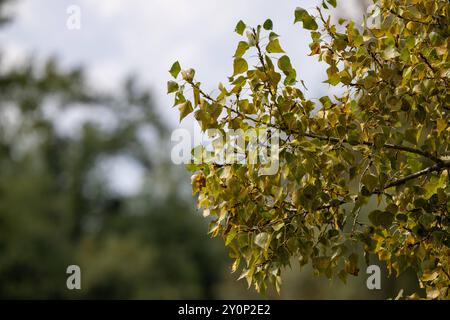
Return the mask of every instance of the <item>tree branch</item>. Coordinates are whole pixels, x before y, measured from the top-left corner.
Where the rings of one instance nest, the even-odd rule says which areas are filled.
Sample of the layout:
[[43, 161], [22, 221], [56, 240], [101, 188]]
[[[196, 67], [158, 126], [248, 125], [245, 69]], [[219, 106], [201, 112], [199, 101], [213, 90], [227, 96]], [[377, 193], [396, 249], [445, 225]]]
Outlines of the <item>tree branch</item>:
[[[444, 164], [443, 160], [435, 156], [430, 153], [415, 148], [404, 146], [387, 143], [380, 147], [387, 149], [392, 149], [396, 150], [403, 151], [415, 154], [420, 155], [429, 159], [436, 163], [440, 164]], [[339, 138], [320, 135], [310, 132], [299, 133], [298, 131], [288, 130], [286, 131], [291, 131], [297, 134], [307, 136], [305, 137], [315, 138], [323, 141], [327, 141], [337, 143], [347, 143], [351, 144], [348, 140]], [[224, 105], [224, 108], [229, 110], [246, 119], [254, 122], [255, 123], [259, 123], [275, 129], [282, 130], [282, 128], [277, 127], [269, 123], [263, 123], [256, 119], [254, 119], [234, 109]], [[201, 90], [199, 86], [192, 82], [190, 82], [190, 85], [197, 89], [202, 96], [208, 100], [217, 103], [217, 101], [213, 98]], [[373, 142], [365, 141], [367, 142], [357, 143], [360, 145], [364, 145], [372, 147], [375, 146]]]
[[[444, 162], [441, 158], [436, 157], [429, 153], [415, 148], [387, 143], [380, 147], [387, 149], [393, 149], [403, 151], [420, 155], [429, 159], [437, 163], [443, 164]], [[345, 139], [341, 139], [334, 137], [323, 136], [308, 132], [305, 132], [304, 135], [311, 138], [315, 138], [324, 141], [329, 141], [338, 143], [341, 142], [345, 143], [349, 143], [349, 141]], [[364, 145], [372, 147], [375, 144], [372, 142], [363, 142], [358, 144]]]
[[419, 177], [433, 172], [439, 172], [445, 169], [446, 169], [450, 168], [450, 161], [445, 161], [442, 163], [438, 163], [432, 166], [426, 168], [415, 173], [406, 176], [390, 183], [383, 187], [386, 189], [404, 184], [408, 181]]
[[397, 12], [393, 9], [389, 9], [388, 11], [392, 14], [399, 18], [403, 20], [417, 23], [421, 24], [430, 25], [439, 25], [435, 23], [426, 22], [414, 19], [408, 18], [405, 17]]

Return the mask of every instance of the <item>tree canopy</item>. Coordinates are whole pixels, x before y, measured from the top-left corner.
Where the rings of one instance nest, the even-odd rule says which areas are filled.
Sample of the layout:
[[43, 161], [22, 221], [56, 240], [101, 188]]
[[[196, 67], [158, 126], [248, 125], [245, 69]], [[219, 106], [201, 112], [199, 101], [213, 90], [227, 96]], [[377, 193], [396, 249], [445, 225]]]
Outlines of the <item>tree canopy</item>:
[[[261, 164], [221, 164], [212, 162], [188, 165], [193, 174], [192, 180], [193, 192], [198, 194], [198, 206], [211, 220], [209, 231], [212, 236], [222, 236], [234, 262], [232, 270], [242, 269], [240, 278], [244, 278], [259, 291], [265, 292], [270, 282], [280, 291], [282, 269], [297, 259], [301, 265], [311, 264], [316, 274], [345, 281], [348, 276], [357, 276], [363, 261], [375, 256], [384, 263], [391, 274], [398, 276], [408, 269], [413, 269], [428, 298], [450, 298], [450, 96], [449, 92], [450, 64], [448, 52], [450, 4], [447, 0], [387, 0], [375, 1], [377, 16], [368, 17], [360, 28], [353, 21], [341, 19], [335, 24], [327, 13], [328, 7], [337, 5], [335, 0], [326, 0], [313, 12], [297, 7], [292, 20], [311, 32], [311, 54], [327, 65], [325, 83], [342, 88], [341, 94], [313, 99], [304, 98], [305, 85], [287, 55], [270, 19], [253, 28], [240, 21], [234, 30], [244, 38], [238, 43], [233, 60], [233, 73], [226, 84], [219, 84], [219, 94], [205, 93], [193, 69], [182, 69], [177, 61], [169, 71], [175, 80], [168, 81], [168, 92], [175, 95], [175, 105], [180, 109], [180, 120], [192, 113], [204, 131], [215, 129], [225, 132], [231, 129], [272, 128], [281, 131], [279, 158], [280, 168], [275, 175], [258, 175]], [[368, 210], [370, 203], [376, 203], [376, 210]]]

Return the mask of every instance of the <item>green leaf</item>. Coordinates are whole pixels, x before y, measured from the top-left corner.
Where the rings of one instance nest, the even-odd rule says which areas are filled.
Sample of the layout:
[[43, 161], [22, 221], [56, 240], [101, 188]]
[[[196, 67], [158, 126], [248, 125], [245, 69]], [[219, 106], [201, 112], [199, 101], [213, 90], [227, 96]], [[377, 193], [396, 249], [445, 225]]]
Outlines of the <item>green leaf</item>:
[[279, 35], [274, 32], [270, 32], [269, 37], [269, 41], [271, 41], [279, 37]]
[[168, 81], [167, 84], [167, 93], [169, 94], [177, 91], [179, 87], [177, 83], [178, 82], [172, 81]]
[[181, 70], [181, 67], [178, 61], [176, 61], [172, 66], [170, 70], [169, 71], [170, 74], [175, 78], [177, 78], [178, 75]]
[[278, 61], [278, 65], [279, 69], [283, 71], [285, 73], [287, 73], [292, 70], [292, 67], [291, 62], [289, 57], [285, 55], [283, 55]]
[[234, 55], [234, 57], [238, 58], [242, 57], [249, 48], [249, 46], [247, 42], [245, 41], [240, 41]]
[[226, 238], [225, 245], [228, 246], [236, 236], [237, 234], [237, 229], [233, 228], [235, 229], [231, 229]]
[[336, 4], [336, 0], [326, 0], [328, 3], [334, 7], [336, 7], [337, 3]]
[[384, 145], [386, 141], [385, 135], [382, 133], [376, 133], [374, 136], [373, 141], [374, 139], [374, 144], [375, 148], [379, 149], [384, 146]]
[[406, 141], [407, 141], [413, 144], [416, 144], [418, 140], [418, 134], [419, 132], [417, 128], [410, 128], [405, 131], [405, 137]]
[[268, 19], [264, 22], [263, 27], [266, 30], [272, 30], [273, 26], [273, 24], [272, 20]]
[[235, 32], [241, 35], [243, 35], [243, 33], [246, 27], [246, 25], [241, 19], [237, 24], [235, 28]]
[[191, 103], [189, 100], [179, 105], [178, 104], [178, 108], [180, 112], [180, 122], [188, 115], [192, 112], [193, 112], [193, 108]]
[[308, 12], [304, 9], [299, 7], [297, 7], [295, 11], [295, 18], [294, 23], [300, 22], [300, 20], [303, 24], [303, 27], [308, 30], [317, 30], [318, 26], [314, 18], [310, 16]]
[[279, 43], [279, 39], [275, 39], [271, 41], [270, 41], [266, 48], [266, 51], [270, 53], [284, 53], [284, 51], [281, 47]]
[[374, 191], [378, 185], [379, 182], [377, 177], [371, 174], [367, 174], [363, 177], [362, 177], [361, 181], [367, 188], [370, 192]]
[[324, 97], [319, 98], [319, 100], [322, 104], [324, 108], [328, 108], [331, 107], [332, 103], [331, 99], [327, 96], [322, 96]]
[[273, 69], [268, 72], [269, 79], [269, 83], [270, 82], [273, 88], [277, 88], [278, 84], [281, 79], [281, 75], [280, 74], [276, 72]]
[[175, 93], [174, 105], [173, 105], [174, 107], [179, 105], [180, 104], [185, 102], [186, 100], [184, 95], [183, 92], [179, 91]]
[[292, 69], [284, 74], [286, 74], [286, 77], [284, 83], [286, 85], [294, 85], [292, 84], [296, 83], [296, 77], [297, 75], [295, 70], [293, 69]]
[[429, 213], [426, 213], [421, 216], [420, 215], [419, 221], [425, 228], [429, 228], [434, 221], [435, 221], [435, 217], [434, 215]]
[[246, 60], [242, 58], [237, 58], [234, 60], [233, 67], [233, 76], [246, 72], [248, 69], [248, 64]]
[[368, 214], [369, 221], [370, 220], [374, 226], [381, 226], [387, 228], [391, 226], [394, 219], [394, 215], [390, 212], [386, 211], [375, 210]]

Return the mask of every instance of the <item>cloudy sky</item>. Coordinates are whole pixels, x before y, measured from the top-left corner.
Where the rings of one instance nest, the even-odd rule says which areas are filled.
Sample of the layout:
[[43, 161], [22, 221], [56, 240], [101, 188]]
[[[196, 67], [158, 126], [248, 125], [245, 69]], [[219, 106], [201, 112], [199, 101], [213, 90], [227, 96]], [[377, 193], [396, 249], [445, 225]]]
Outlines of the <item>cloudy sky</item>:
[[[302, 30], [299, 24], [293, 25], [294, 10], [297, 5], [312, 11], [321, 0], [285, 0], [281, 1], [241, 0], [214, 1], [210, 0], [63, 0], [17, 0], [12, 9], [15, 22], [0, 32], [0, 43], [4, 56], [3, 63], [8, 64], [19, 62], [31, 54], [38, 59], [44, 59], [50, 55], [56, 56], [64, 66], [84, 65], [92, 84], [108, 89], [118, 86], [122, 78], [131, 73], [137, 74], [141, 83], [151, 89], [161, 114], [174, 128], [178, 126], [178, 113], [176, 109], [171, 109], [172, 99], [166, 96], [166, 82], [169, 78], [168, 70], [174, 61], [179, 60], [183, 68], [192, 67], [196, 69], [196, 77], [210, 90], [215, 89], [220, 81], [225, 82], [232, 70], [232, 59], [239, 37], [233, 30], [240, 19], [251, 25], [261, 24], [269, 17], [274, 21], [274, 31], [281, 35], [280, 41], [284, 49], [290, 56], [300, 78], [306, 81], [309, 97], [318, 97], [333, 91], [323, 83], [325, 69], [323, 65], [318, 63], [316, 57], [308, 57], [310, 37], [309, 32]], [[72, 5], [78, 6], [81, 11], [81, 30], [70, 30], [65, 26], [68, 18], [67, 8]], [[338, 7], [340, 15], [353, 15], [357, 11], [356, 0], [345, 0]], [[192, 128], [192, 122], [188, 119], [182, 126]]]

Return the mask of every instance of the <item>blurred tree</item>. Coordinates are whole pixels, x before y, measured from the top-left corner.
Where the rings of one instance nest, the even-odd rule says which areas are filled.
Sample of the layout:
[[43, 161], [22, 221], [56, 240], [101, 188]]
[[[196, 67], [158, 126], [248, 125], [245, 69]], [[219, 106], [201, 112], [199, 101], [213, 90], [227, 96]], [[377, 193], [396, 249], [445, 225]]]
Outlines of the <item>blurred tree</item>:
[[[148, 92], [140, 88], [133, 79], [128, 79], [117, 93], [107, 94], [91, 89], [80, 68], [65, 70], [52, 58], [43, 66], [30, 59], [26, 64], [8, 67], [3, 65], [0, 71], [0, 298], [216, 298], [215, 284], [221, 281], [227, 260], [223, 250], [206, 240], [203, 221], [195, 219], [190, 201], [179, 196], [177, 177], [181, 172], [168, 167], [162, 143], [167, 137], [168, 129], [158, 116]], [[112, 188], [108, 164], [119, 158], [139, 169], [144, 179], [144, 186], [155, 189], [164, 181], [172, 186], [162, 198], [142, 191], [129, 195]], [[82, 291], [69, 291], [66, 287], [66, 267], [72, 264], [80, 265], [82, 272]], [[61, 121], [68, 122], [77, 129], [71, 130], [61, 126]], [[73, 113], [82, 115], [86, 120], [78, 121]], [[2, 13], [0, 23], [10, 21]], [[0, 10], [4, 8], [5, 1], [0, 1]]]

